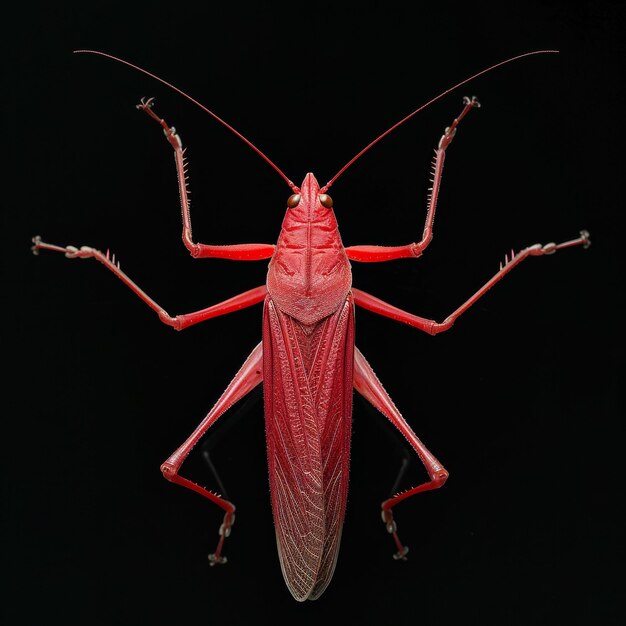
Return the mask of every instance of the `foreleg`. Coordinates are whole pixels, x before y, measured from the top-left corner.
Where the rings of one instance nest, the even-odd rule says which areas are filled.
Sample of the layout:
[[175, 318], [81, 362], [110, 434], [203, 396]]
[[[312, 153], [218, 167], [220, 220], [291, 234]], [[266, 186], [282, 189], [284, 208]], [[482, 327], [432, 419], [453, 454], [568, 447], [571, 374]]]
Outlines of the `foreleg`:
[[477, 108], [481, 106], [476, 98], [464, 97], [464, 107], [461, 113], [445, 131], [438, 144], [432, 166], [432, 185], [429, 191], [428, 208], [422, 237], [419, 242], [400, 246], [357, 245], [346, 248], [346, 252], [349, 259], [362, 262], [380, 262], [404, 258], [414, 258], [420, 256], [433, 238], [433, 226], [446, 151], [456, 133], [457, 127], [460, 122], [472, 108]]
[[194, 258], [223, 258], [233, 260], [257, 260], [269, 258], [273, 255], [275, 246], [270, 244], [248, 244], [212, 245], [194, 242], [192, 238], [189, 192], [187, 185], [187, 165], [185, 155], [181, 140], [174, 127], [170, 127], [165, 121], [157, 116], [152, 109], [154, 98], [142, 99], [137, 108], [143, 111], [160, 124], [168, 141], [174, 150], [180, 196], [183, 226], [182, 238], [185, 246]]

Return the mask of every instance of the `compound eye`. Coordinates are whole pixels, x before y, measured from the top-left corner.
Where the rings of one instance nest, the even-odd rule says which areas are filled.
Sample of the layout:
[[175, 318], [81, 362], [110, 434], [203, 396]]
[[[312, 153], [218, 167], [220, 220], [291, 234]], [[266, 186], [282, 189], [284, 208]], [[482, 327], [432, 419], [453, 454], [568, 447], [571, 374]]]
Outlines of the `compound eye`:
[[319, 200], [322, 205], [326, 208], [331, 208], [333, 205], [333, 201], [331, 197], [329, 195], [325, 194], [320, 194], [319, 196]]
[[289, 208], [293, 208], [297, 206], [299, 203], [301, 199], [301, 194], [294, 194], [289, 197], [287, 201], [287, 205]]

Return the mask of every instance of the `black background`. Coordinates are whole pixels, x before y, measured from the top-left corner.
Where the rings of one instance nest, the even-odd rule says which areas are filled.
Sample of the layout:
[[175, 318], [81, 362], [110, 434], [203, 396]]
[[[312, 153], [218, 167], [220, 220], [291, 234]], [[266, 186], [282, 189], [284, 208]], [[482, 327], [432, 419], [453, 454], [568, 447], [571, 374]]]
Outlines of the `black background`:
[[[618, 580], [622, 531], [616, 508], [622, 498], [620, 417], [624, 414], [622, 318], [623, 109], [624, 11], [618, 2], [527, 2], [517, 7], [479, 3], [229, 3], [110, 3], [97, 8], [85, 4], [28, 6], [4, 29], [8, 75], [4, 82], [4, 152], [9, 162], [2, 213], [6, 407], [3, 418], [4, 625], [58, 621], [74, 624], [328, 623], [340, 610], [359, 624], [623, 624], [623, 587]], [[558, 48], [561, 54], [534, 56], [499, 69], [441, 100], [388, 137], [347, 171], [331, 189], [344, 243], [402, 244], [421, 236], [432, 149], [467, 95], [477, 94], [484, 106], [465, 120], [448, 154], [433, 243], [421, 260], [353, 265], [354, 285], [426, 318], [443, 319], [495, 272], [507, 249], [574, 238], [583, 227], [591, 231], [593, 246], [526, 261], [459, 320], [453, 330], [436, 338], [357, 309], [357, 343], [414, 429], [452, 474], [444, 489], [414, 498], [395, 509], [401, 538], [412, 548], [407, 562], [397, 563], [378, 513], [399, 465], [398, 444], [384, 420], [355, 396], [351, 488], [340, 556], [333, 582], [317, 603], [296, 604], [284, 585], [277, 558], [270, 511], [260, 393], [216, 429], [215, 462], [238, 514], [227, 546], [228, 566], [209, 569], [205, 554], [214, 549], [221, 512], [208, 502], [163, 480], [158, 465], [182, 442], [214, 402], [260, 337], [260, 305], [175, 333], [97, 263], [29, 253], [30, 237], [39, 234], [52, 243], [112, 248], [127, 273], [172, 314], [191, 312], [265, 282], [266, 262], [193, 261], [180, 242], [180, 215], [172, 154], [157, 126], [133, 108], [141, 96], [157, 96], [157, 112], [177, 127], [188, 149], [195, 238], [207, 243], [275, 242], [290, 190], [278, 175], [233, 135], [180, 96], [129, 68], [92, 56], [71, 54], [77, 47], [104, 50], [147, 68], [190, 93], [248, 137], [298, 184], [309, 170], [325, 182], [363, 146], [426, 100], [482, 68], [525, 51]], [[185, 466], [188, 477], [217, 488], [197, 449]], [[401, 488], [423, 481], [423, 469], [413, 462]]]

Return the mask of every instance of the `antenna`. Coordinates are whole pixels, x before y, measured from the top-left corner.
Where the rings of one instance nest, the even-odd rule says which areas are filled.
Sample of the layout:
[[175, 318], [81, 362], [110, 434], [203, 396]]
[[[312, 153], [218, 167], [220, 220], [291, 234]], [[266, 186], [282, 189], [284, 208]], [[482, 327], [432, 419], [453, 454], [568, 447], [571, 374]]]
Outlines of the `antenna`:
[[[558, 50], [539, 50], [525, 53], [506, 59], [474, 74], [442, 92], [403, 118], [368, 144], [341, 168], [326, 184], [320, 191], [325, 192], [350, 166], [381, 140], [397, 128], [409, 120], [418, 113], [456, 89], [485, 74], [502, 66], [523, 58], [539, 54], [558, 53]], [[107, 58], [128, 66], [160, 82], [189, 100], [211, 116], [237, 136], [260, 156], [285, 180], [292, 190], [297, 191], [297, 186], [285, 175], [281, 169], [250, 141], [224, 120], [185, 92], [162, 78], [132, 63], [104, 52], [93, 50], [75, 50], [74, 53], [93, 54]]]
[[74, 53], [79, 54], [93, 54], [107, 58], [128, 66], [160, 82], [189, 100], [211, 116], [232, 132], [250, 147], [278, 172], [281, 177], [285, 180], [292, 190], [297, 190], [296, 185], [285, 175], [281, 169], [250, 141], [224, 120], [192, 97], [177, 87], [156, 75], [144, 69], [125, 60], [106, 53], [94, 50], [75, 50]]
[[326, 191], [350, 166], [371, 148], [381, 140], [401, 125], [405, 123], [419, 112], [423, 110], [452, 91], [484, 74], [504, 65], [523, 58], [534, 55], [550, 53], [558, 53], [558, 50], [539, 50], [525, 53], [509, 58], [487, 68], [482, 70], [447, 89], [418, 108], [395, 124], [367, 145], [340, 169], [330, 181], [323, 187], [322, 191]]

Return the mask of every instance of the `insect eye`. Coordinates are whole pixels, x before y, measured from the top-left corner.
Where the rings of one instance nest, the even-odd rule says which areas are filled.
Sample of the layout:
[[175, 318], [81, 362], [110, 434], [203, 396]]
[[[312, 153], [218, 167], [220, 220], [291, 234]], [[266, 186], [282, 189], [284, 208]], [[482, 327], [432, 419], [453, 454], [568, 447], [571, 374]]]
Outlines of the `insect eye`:
[[329, 195], [325, 194], [320, 194], [319, 196], [319, 200], [322, 205], [326, 208], [331, 208], [333, 205], [333, 201], [331, 197]]
[[289, 208], [293, 208], [297, 206], [299, 203], [301, 198], [301, 194], [294, 194], [289, 197], [287, 201], [287, 205]]

